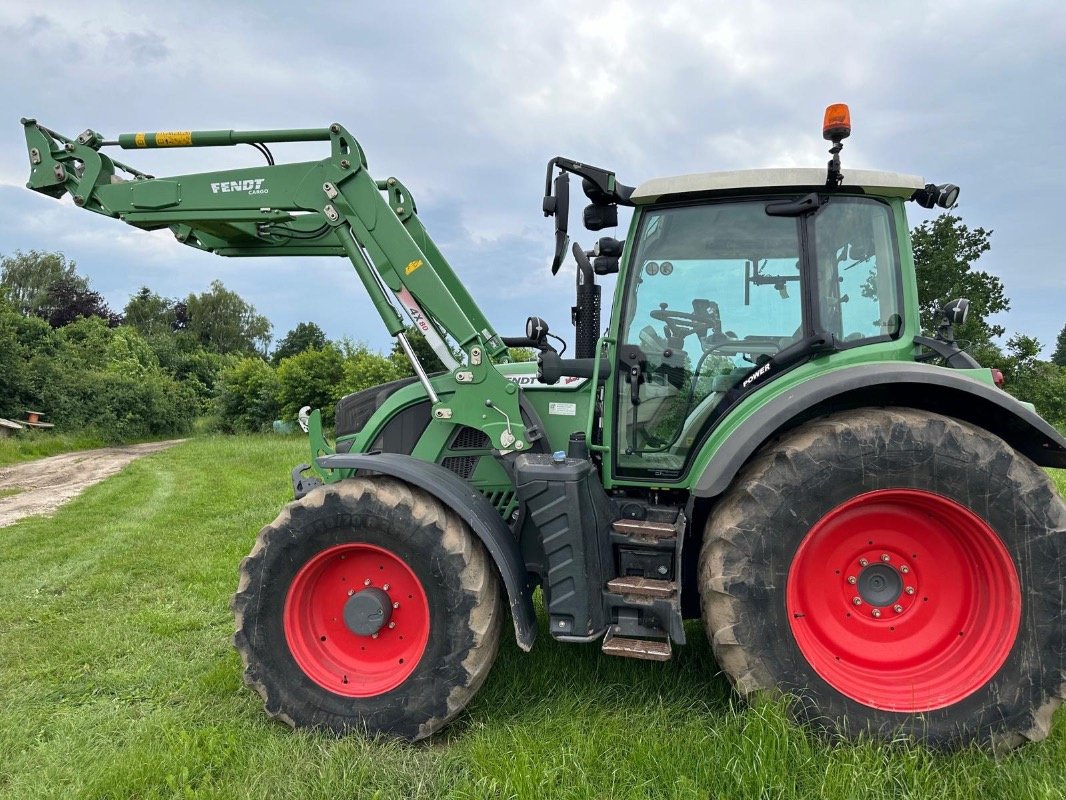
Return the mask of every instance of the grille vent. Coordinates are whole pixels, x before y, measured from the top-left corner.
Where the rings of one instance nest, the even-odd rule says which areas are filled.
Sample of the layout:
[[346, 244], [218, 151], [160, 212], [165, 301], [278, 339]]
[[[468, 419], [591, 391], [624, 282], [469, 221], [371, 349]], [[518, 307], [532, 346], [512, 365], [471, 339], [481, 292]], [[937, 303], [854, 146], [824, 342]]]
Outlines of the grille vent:
[[480, 456], [452, 456], [442, 460], [441, 465], [453, 472], [465, 480], [471, 477], [480, 459]]
[[457, 433], [454, 438], [450, 449], [455, 450], [474, 450], [491, 449], [491, 444], [489, 438], [484, 432], [474, 428], [468, 427], [463, 427]]

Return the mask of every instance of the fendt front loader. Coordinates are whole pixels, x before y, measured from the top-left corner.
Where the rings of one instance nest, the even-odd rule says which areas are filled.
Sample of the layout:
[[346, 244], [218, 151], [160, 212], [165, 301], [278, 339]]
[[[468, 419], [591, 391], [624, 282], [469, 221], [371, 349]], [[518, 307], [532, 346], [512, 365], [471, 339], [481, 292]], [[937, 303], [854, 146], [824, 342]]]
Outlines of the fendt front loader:
[[[783, 691], [798, 719], [828, 730], [891, 739], [902, 733], [942, 748], [976, 743], [1003, 748], [1044, 737], [1065, 692], [1066, 507], [1041, 467], [1066, 467], [1066, 439], [955, 344], [951, 326], [966, 317], [966, 300], [947, 304], [938, 331], [923, 335], [905, 204], [951, 208], [959, 188], [902, 174], [843, 169], [839, 153], [851, 126], [846, 106], [830, 106], [823, 128], [832, 155], [827, 168], [719, 172], [650, 180], [632, 189], [606, 170], [560, 157], [549, 161], [543, 211], [556, 219], [555, 273], [566, 255], [570, 174], [582, 180], [586, 229], [614, 227], [620, 205], [634, 209], [626, 240], [602, 237], [589, 252], [575, 244], [577, 284], [573, 357], [557, 351], [543, 319], [531, 316], [523, 336], [500, 337], [421, 225], [410, 191], [394, 178], [374, 180], [358, 143], [343, 126], [287, 131], [181, 131], [125, 134], [112, 141], [89, 129], [73, 140], [25, 119], [33, 189], [145, 230], [169, 228], [181, 243], [224, 256], [336, 256], [348, 258], [387, 329], [407, 353], [416, 377], [346, 396], [337, 404], [334, 442], [327, 442], [317, 410], [308, 419], [311, 459], [291, 473], [296, 498], [261, 533], [241, 569], [233, 607], [246, 681], [262, 696], [268, 713], [292, 726], [420, 739], [457, 716], [486, 679], [508, 617], [520, 648], [530, 650], [539, 629], [533, 592], [540, 587], [548, 636], [616, 656], [662, 661], [687, 640], [684, 620], [701, 616], [719, 665], [740, 692]], [[269, 163], [217, 172], [153, 178], [104, 154], [108, 148], [209, 147], [254, 144]], [[330, 148], [321, 161], [275, 164], [268, 144], [313, 141]], [[428, 376], [407, 339], [401, 310], [431, 343], [447, 370]], [[605, 334], [596, 275], [619, 276]], [[534, 347], [538, 363], [507, 363], [508, 346]]]

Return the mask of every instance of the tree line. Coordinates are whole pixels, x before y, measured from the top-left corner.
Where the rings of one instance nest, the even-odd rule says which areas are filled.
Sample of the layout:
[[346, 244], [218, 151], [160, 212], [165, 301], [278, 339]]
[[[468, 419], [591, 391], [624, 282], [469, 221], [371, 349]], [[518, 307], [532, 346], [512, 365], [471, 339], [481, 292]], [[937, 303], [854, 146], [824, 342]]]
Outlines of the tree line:
[[[244, 299], [215, 280], [205, 292], [169, 299], [143, 286], [120, 311], [114, 311], [62, 253], [30, 251], [0, 258], [0, 417], [22, 419], [27, 410], [44, 411], [59, 430], [92, 432], [105, 441], [116, 442], [183, 434], [194, 428], [235, 432], [267, 430], [275, 419], [294, 420], [300, 406], [322, 407], [327, 424], [332, 424], [333, 404], [344, 394], [412, 374], [409, 364], [399, 351], [383, 355], [350, 340], [330, 341], [313, 321], [299, 324], [270, 349], [272, 324]], [[420, 353], [432, 367], [436, 357], [419, 336]]]
[[[112, 309], [62, 253], [30, 251], [0, 258], [0, 417], [20, 419], [28, 408], [46, 412], [59, 429], [91, 431], [110, 442], [182, 434], [194, 428], [232, 432], [263, 431], [276, 419], [293, 420], [303, 405], [322, 409], [326, 425], [332, 425], [335, 402], [346, 394], [413, 374], [400, 348], [381, 354], [350, 340], [331, 341], [315, 322], [301, 322], [272, 347], [272, 324], [248, 302], [216, 280], [204, 292], [168, 299], [143, 286], [119, 312]], [[912, 237], [923, 328], [935, 331], [941, 306], [952, 298], [965, 297], [971, 301], [970, 317], [954, 331], [961, 345], [986, 366], [1001, 369], [1009, 392], [1031, 403], [1053, 424], [1066, 429], [1066, 324], [1062, 329], [1050, 360], [1041, 359], [1042, 344], [1033, 337], [1016, 331], [999, 345], [1007, 330], [990, 319], [1011, 309], [1002, 280], [974, 265], [990, 248], [991, 230], [967, 227], [959, 217], [949, 213], [915, 227]], [[429, 371], [443, 367], [424, 339], [411, 330], [411, 341]], [[511, 353], [516, 361], [532, 357], [527, 351]]]

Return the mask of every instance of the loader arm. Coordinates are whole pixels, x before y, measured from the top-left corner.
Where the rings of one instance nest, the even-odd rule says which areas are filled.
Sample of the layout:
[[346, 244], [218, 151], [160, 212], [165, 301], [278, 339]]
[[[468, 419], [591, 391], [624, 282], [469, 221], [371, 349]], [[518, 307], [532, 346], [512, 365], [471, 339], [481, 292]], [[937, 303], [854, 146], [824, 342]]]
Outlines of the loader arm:
[[[508, 349], [420, 223], [411, 193], [395, 178], [377, 182], [368, 172], [365, 156], [357, 141], [339, 124], [317, 129], [254, 131], [180, 131], [123, 134], [111, 142], [90, 129], [72, 140], [29, 119], [23, 120], [31, 169], [28, 187], [57, 199], [68, 193], [76, 206], [118, 219], [143, 230], [171, 229], [180, 243], [225, 256], [347, 256], [389, 333], [398, 339], [431, 400], [433, 424], [465, 425], [484, 431], [500, 452], [527, 450], [535, 433], [525, 430], [519, 408], [519, 388], [496, 369], [492, 359], [505, 356]], [[267, 155], [267, 165], [163, 177], [150, 176], [101, 152], [106, 146], [127, 149], [233, 146], [251, 144]], [[450, 370], [431, 383], [404, 335], [405, 325], [389, 294], [397, 300]], [[331, 154], [320, 161], [274, 164], [267, 143], [328, 141]], [[312, 457], [332, 452], [312, 425]], [[466, 363], [458, 364], [444, 335], [459, 345]]]

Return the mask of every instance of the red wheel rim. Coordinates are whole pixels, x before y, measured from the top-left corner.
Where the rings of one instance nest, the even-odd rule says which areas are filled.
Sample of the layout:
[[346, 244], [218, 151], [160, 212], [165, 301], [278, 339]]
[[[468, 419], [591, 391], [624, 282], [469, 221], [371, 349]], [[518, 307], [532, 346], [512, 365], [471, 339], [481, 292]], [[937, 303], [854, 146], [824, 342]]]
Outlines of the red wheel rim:
[[[378, 546], [360, 543], [337, 545], [319, 553], [301, 568], [292, 582], [286, 600], [283, 618], [285, 635], [292, 655], [304, 673], [318, 685], [336, 694], [352, 697], [375, 696], [396, 688], [413, 672], [423, 654], [428, 639], [430, 624], [429, 606], [421, 583], [407, 564], [392, 552]], [[357, 635], [345, 622], [345, 606], [355, 594], [367, 588], [383, 591], [387, 598], [386, 623], [373, 635]]]
[[1020, 582], [1011, 556], [992, 528], [972, 511], [941, 495], [919, 490], [891, 489], [862, 494], [831, 510], [814, 525], [799, 546], [787, 579], [786, 602], [789, 624], [799, 649], [820, 677], [845, 696], [872, 708], [899, 712], [924, 712], [952, 705], [978, 690], [1000, 669], [1015, 643], [1021, 616]]

